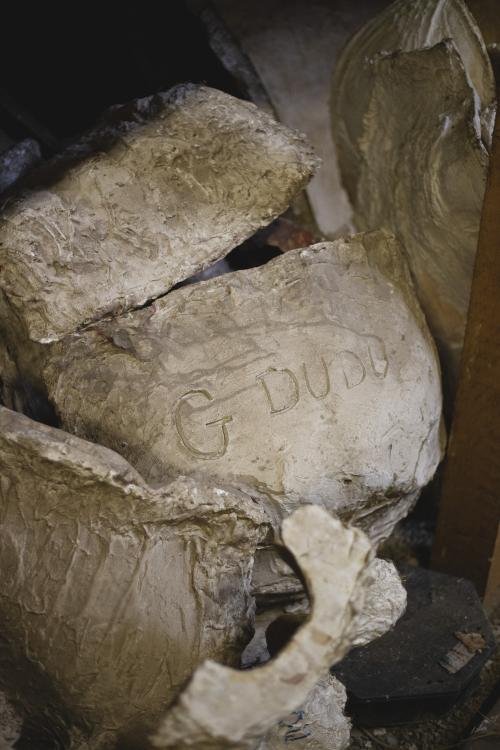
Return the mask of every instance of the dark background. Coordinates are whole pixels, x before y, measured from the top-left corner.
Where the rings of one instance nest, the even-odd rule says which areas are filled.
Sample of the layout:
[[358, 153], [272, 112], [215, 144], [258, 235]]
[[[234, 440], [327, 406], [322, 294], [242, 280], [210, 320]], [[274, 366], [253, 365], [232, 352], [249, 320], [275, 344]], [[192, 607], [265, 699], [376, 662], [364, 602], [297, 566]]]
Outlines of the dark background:
[[3, 133], [3, 145], [0, 138], [0, 151], [12, 142], [28, 137], [38, 139], [45, 157], [58, 150], [65, 142], [91, 126], [108, 106], [163, 90], [181, 82], [203, 82], [238, 96], [244, 95], [210, 49], [205, 31], [196, 16], [189, 11], [182, 0], [146, 1], [130, 4], [107, 3], [95, 8], [87, 4], [67, 3], [63, 6], [39, 3], [31, 7], [25, 2], [2, 10], [0, 35], [0, 129]]

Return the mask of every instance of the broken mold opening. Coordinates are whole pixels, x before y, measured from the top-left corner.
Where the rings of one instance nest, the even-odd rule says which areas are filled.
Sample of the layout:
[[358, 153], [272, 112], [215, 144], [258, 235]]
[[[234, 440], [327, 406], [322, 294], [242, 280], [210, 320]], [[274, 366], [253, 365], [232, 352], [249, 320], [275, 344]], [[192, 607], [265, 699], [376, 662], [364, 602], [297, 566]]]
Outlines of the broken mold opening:
[[[265, 583], [262, 589], [254, 580], [253, 594], [256, 605], [256, 612], [253, 635], [243, 650], [241, 656], [240, 669], [251, 669], [262, 665], [279, 654], [287, 645], [299, 628], [308, 621], [312, 604], [306, 581], [294, 556], [287, 548], [272, 543], [267, 547], [261, 548], [264, 553], [272, 551], [278, 569], [281, 563], [288, 567], [290, 575], [284, 575], [281, 580], [286, 584], [282, 591], [280, 585], [270, 590]], [[258, 565], [258, 550], [254, 564], [254, 576]], [[295, 579], [292, 592], [288, 584]]]

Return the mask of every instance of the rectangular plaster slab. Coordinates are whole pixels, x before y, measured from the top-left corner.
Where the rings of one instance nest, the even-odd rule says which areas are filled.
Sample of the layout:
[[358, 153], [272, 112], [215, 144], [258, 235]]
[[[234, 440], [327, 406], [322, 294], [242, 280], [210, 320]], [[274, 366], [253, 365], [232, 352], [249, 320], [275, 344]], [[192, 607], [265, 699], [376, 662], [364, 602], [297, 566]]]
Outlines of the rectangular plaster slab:
[[168, 92], [136, 101], [115, 127], [104, 129], [100, 150], [90, 155], [86, 148], [63, 175], [53, 174], [44, 184], [6, 203], [0, 221], [0, 287], [13, 313], [19, 317], [32, 341], [51, 342], [105, 315], [137, 307], [169, 290], [172, 286], [216, 260], [287, 209], [292, 198], [309, 180], [317, 162], [303, 136], [286, 129], [253, 105], [207, 87], [182, 84]]

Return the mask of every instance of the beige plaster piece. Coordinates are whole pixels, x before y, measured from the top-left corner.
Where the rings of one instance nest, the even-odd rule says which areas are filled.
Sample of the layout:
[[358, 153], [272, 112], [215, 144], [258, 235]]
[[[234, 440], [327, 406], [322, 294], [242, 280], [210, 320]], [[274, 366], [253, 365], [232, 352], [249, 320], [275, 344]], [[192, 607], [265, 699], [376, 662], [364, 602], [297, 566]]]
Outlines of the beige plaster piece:
[[[342, 750], [349, 745], [350, 721], [344, 714], [346, 696], [344, 686], [331, 675], [318, 682], [305, 701], [287, 716], [279, 721], [260, 746], [258, 750], [276, 750], [293, 741], [293, 746], [305, 750]], [[405, 611], [407, 596], [396, 569], [391, 562], [375, 558], [366, 569], [365, 592], [363, 606], [351, 624], [350, 637], [354, 646], [362, 646], [381, 636], [393, 627]], [[292, 618], [296, 623], [310, 615], [309, 601], [304, 595], [301, 582], [283, 562], [276, 559], [273, 592], [275, 601], [279, 601], [279, 597], [292, 596], [291, 580], [295, 579], [295, 597], [302, 588], [303, 598], [287, 604], [259, 611], [256, 617], [254, 638], [242, 654], [243, 666], [265, 663], [270, 657], [266, 641], [266, 630], [275, 618]], [[257, 554], [253, 582], [253, 590], [261, 607], [264, 600], [271, 597], [269, 575], [265, 577], [265, 586], [260, 585], [259, 559], [262, 563], [262, 555]], [[286, 577], [287, 585], [281, 585]], [[268, 575], [271, 566], [267, 565]]]
[[72, 735], [80, 737], [82, 747], [109, 748], [117, 737], [146, 737], [201, 660], [210, 658], [238, 666], [241, 649], [250, 636], [253, 606], [250, 585], [253, 556], [268, 527], [262, 506], [241, 491], [180, 477], [159, 491], [152, 490], [122, 458], [107, 449], [89, 443], [0, 407], [0, 632], [8, 647], [2, 659], [0, 685], [36, 715], [38, 708], [49, 728], [55, 731], [70, 727]]
[[90, 156], [83, 147], [83, 156], [64, 175], [7, 203], [3, 210], [0, 227], [0, 285], [13, 312], [21, 319], [31, 340], [51, 342], [104, 315], [140, 306], [219, 258], [285, 210], [293, 197], [310, 179], [317, 161], [302, 136], [287, 129], [251, 104], [204, 86], [181, 85], [170, 91], [137, 101], [131, 113], [117, 125], [104, 150]]
[[[254, 637], [247, 646], [242, 656], [242, 665], [246, 666], [267, 661], [270, 657], [268, 649], [266, 632], [271, 623], [279, 618], [291, 618], [297, 622], [309, 615], [309, 603], [301, 581], [290, 567], [285, 564], [276, 553], [271, 557], [271, 549], [266, 549], [265, 566], [263, 570], [263, 557], [258, 549], [255, 559], [252, 581], [252, 592], [255, 596], [259, 611], [256, 616]], [[398, 573], [393, 563], [387, 560], [376, 558], [368, 565], [365, 586], [365, 597], [363, 607], [351, 626], [353, 645], [362, 646], [376, 639], [391, 629], [405, 612], [407, 600], [407, 595]], [[274, 576], [270, 581], [270, 572], [274, 568]]]
[[366, 536], [358, 530], [346, 527], [317, 506], [303, 506], [283, 522], [281, 531], [283, 542], [292, 553], [304, 576], [312, 602], [311, 616], [284, 648], [271, 662], [257, 669], [242, 672], [208, 661], [198, 668], [181, 696], [162, 722], [151, 743], [157, 748], [196, 748], [200, 750], [242, 749], [257, 747], [265, 728], [270, 728], [297, 708], [307, 698], [319, 679], [325, 677], [331, 665], [343, 657], [350, 646], [350, 625], [354, 614], [362, 607], [364, 590], [363, 583], [371, 548]]
[[304, 501], [321, 504], [342, 517], [359, 522], [376, 541], [390, 533], [395, 522], [404, 515], [433, 474], [441, 456], [440, 439], [441, 398], [439, 369], [433, 344], [412, 289], [400, 248], [389, 233], [375, 232], [290, 252], [262, 267], [227, 275], [175, 291], [145, 309], [99, 324], [50, 348], [44, 375], [49, 393], [67, 431], [109, 446], [124, 455], [151, 484], [162, 484], [170, 475], [197, 473], [228, 481], [244, 483], [266, 493], [277, 522]]
[[391, 561], [375, 558], [370, 565], [367, 574], [369, 578], [363, 607], [359, 613], [353, 626], [355, 633], [353, 637], [353, 645], [357, 647], [365, 645], [388, 632], [398, 621], [406, 609], [407, 595], [398, 572]]
[[[312, 601], [312, 615], [279, 656], [262, 669], [241, 672], [211, 660], [235, 665], [252, 619], [250, 576], [255, 549], [269, 529], [262, 506], [243, 492], [180, 477], [162, 490], [151, 490], [124, 460], [112, 452], [0, 407], [0, 539], [0, 628], [9, 649], [8, 665], [3, 661], [0, 683], [35, 716], [42, 713], [47, 729], [67, 738], [72, 747], [91, 750], [112, 747], [117, 740], [146, 748], [152, 731], [154, 747], [198, 748], [255, 747], [274, 725], [300, 705], [315, 725], [316, 738], [339, 738], [339, 750], [348, 726], [341, 712], [343, 688], [325, 677], [329, 667], [346, 653], [353, 639], [353, 619], [363, 606], [372, 548], [362, 531], [346, 527], [317, 506], [303, 506], [283, 522], [281, 540], [301, 567]], [[164, 712], [194, 669], [194, 677], [170, 712]]]
[[493, 74], [482, 38], [470, 14], [460, 0], [407, 2], [399, 0], [372, 22], [350, 42], [339, 63], [336, 75], [334, 125], [343, 177], [354, 206], [354, 223], [358, 229], [369, 230], [385, 226], [401, 239], [415, 281], [417, 293], [441, 353], [447, 381], [454, 391], [463, 341], [489, 156], [488, 152], [495, 101]]
[[[442, 354], [447, 373], [453, 382], [457, 377], [465, 327], [488, 164], [488, 154], [481, 140], [474, 132], [474, 95], [468, 84], [462, 63], [452, 43], [444, 42], [429, 49], [380, 58], [373, 63], [376, 75], [361, 148], [364, 159], [360, 176], [355, 214], [358, 226], [367, 229], [373, 226], [388, 226], [398, 234], [406, 251], [421, 302]], [[434, 96], [429, 90], [428, 82], [431, 77], [435, 83]], [[378, 125], [384, 121], [383, 135]], [[448, 104], [443, 112], [443, 101]]]
[[290, 745], [296, 750], [345, 750], [349, 747], [351, 724], [349, 719], [344, 713], [347, 697], [344, 686], [331, 674], [317, 682], [301, 706], [282, 719], [260, 744], [257, 750], [281, 750], [285, 747]]
[[[260, 106], [265, 105], [260, 88], [264, 89], [269, 101], [268, 107], [273, 108], [281, 122], [305, 133], [322, 161], [321, 167], [306, 188], [311, 208], [321, 234], [332, 239], [351, 228], [351, 207], [341, 184], [334, 143], [331, 135], [330, 108], [331, 78], [337, 57], [350, 35], [387, 4], [387, 0], [335, 0], [254, 0], [250, 3], [245, 0], [191, 0], [191, 4], [203, 8], [200, 12], [211, 36], [213, 48], [230, 71], [239, 78], [244, 78], [243, 84], [254, 101]], [[251, 68], [261, 87], [249, 84], [248, 77], [241, 74]], [[249, 63], [245, 69], [245, 56]]]
[[[483, 38], [472, 15], [463, 0], [396, 0], [383, 11], [370, 20], [346, 45], [336, 65], [332, 98], [332, 112], [335, 138], [343, 183], [353, 204], [356, 204], [357, 188], [363, 157], [359, 150], [375, 78], [373, 59], [380, 54], [389, 54], [399, 51], [409, 52], [433, 46], [447, 39], [452, 39], [462, 61], [467, 79], [476, 96], [475, 109], [475, 133], [487, 146], [490, 142], [496, 102], [494, 78]], [[439, 86], [425, 88], [427, 94], [439, 95]], [[401, 126], [408, 108], [401, 106]], [[420, 107], [420, 99], [414, 98], [412, 110]], [[446, 115], [446, 102], [442, 99], [442, 114]]]

